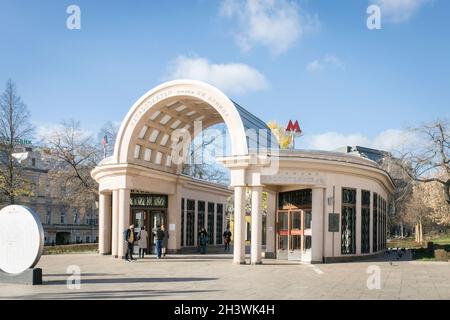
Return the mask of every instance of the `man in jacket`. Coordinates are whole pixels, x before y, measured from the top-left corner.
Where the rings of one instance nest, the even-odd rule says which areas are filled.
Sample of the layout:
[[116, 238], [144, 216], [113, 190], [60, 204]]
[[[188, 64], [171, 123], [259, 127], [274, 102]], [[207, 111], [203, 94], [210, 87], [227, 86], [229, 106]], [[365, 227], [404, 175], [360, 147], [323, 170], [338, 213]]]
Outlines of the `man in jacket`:
[[229, 228], [227, 228], [223, 234], [223, 236], [225, 247], [225, 251], [230, 251], [230, 246], [231, 238], [232, 234]]
[[153, 232], [154, 237], [155, 237], [157, 253], [157, 258], [160, 259], [162, 255], [162, 251], [163, 241], [165, 237], [165, 233], [164, 232], [161, 228], [161, 226], [157, 226], [157, 227]]
[[137, 235], [134, 231], [135, 227], [133, 223], [124, 233], [124, 239], [126, 243], [127, 249], [125, 257], [125, 260], [129, 262], [134, 260], [138, 260], [133, 258], [134, 243], [137, 239]]

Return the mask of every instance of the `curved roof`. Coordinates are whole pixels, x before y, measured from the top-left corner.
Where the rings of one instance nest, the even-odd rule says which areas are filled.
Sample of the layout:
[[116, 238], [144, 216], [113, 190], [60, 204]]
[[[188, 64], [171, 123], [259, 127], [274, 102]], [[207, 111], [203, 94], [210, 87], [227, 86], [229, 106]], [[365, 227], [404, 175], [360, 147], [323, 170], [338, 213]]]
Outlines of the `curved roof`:
[[[123, 121], [117, 137], [113, 159], [113, 163], [133, 163], [164, 171], [180, 173], [181, 157], [177, 157], [185, 147], [189, 147], [193, 138], [203, 130], [215, 124], [225, 123], [231, 138], [231, 155], [247, 155], [250, 147], [259, 147], [260, 143], [260, 130], [267, 130], [266, 139], [263, 134], [261, 144], [266, 147], [271, 145], [271, 131], [264, 122], [227, 97], [223, 92], [208, 84], [199, 81], [189, 80], [177, 80], [164, 83], [149, 91], [134, 104]], [[172, 141], [177, 141], [179, 149], [172, 148]], [[189, 139], [184, 135], [189, 133]]]

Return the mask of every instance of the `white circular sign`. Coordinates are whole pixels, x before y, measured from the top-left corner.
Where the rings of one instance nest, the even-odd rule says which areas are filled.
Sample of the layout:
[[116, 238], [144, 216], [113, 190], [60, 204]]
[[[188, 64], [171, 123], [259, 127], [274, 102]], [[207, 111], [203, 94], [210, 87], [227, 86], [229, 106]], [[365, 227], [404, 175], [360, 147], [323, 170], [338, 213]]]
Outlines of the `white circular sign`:
[[38, 215], [28, 208], [16, 205], [11, 205], [0, 210], [0, 269], [6, 273], [17, 274], [35, 266], [38, 262], [42, 254], [44, 242], [44, 231]]

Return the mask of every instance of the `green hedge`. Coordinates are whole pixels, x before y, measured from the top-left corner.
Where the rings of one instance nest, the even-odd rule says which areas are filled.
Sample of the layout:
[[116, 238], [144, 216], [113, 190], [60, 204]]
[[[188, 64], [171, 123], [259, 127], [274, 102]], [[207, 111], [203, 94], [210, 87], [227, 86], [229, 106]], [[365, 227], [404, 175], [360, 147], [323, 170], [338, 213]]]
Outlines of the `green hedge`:
[[44, 250], [43, 255], [61, 254], [73, 253], [92, 252], [97, 252], [98, 250], [98, 244], [76, 244], [72, 245], [49, 246], [44, 247]]

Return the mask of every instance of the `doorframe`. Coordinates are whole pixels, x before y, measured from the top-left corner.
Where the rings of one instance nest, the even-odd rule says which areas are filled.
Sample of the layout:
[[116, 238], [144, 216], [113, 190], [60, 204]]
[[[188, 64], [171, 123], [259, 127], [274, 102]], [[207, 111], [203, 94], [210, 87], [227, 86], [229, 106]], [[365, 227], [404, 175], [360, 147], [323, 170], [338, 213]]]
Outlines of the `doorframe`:
[[[276, 211], [275, 223], [276, 227], [275, 238], [275, 245], [276, 255], [277, 259], [282, 260], [290, 260], [289, 257], [291, 246], [291, 232], [292, 230], [291, 213], [297, 211], [301, 211], [301, 224], [302, 230], [301, 253], [301, 259], [292, 259], [294, 260], [303, 261], [306, 251], [304, 248], [306, 235], [305, 232], [305, 227], [306, 211], [312, 210], [312, 206], [295, 206], [290, 204], [278, 208]], [[288, 212], [288, 242], [287, 257], [284, 253], [280, 258], [280, 256], [278, 248], [279, 244], [279, 212]]]

